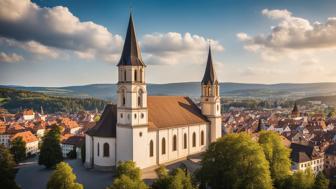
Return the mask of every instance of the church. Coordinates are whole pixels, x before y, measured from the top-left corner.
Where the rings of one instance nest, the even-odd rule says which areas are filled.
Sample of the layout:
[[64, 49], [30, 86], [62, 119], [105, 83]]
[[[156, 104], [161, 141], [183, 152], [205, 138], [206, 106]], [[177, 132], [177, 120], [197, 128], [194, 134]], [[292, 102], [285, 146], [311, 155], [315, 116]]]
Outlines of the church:
[[212, 59], [210, 46], [204, 75], [200, 85], [200, 96], [201, 102], [199, 108], [189, 97], [181, 96], [148, 96], [146, 87], [145, 76], [145, 72], [146, 66], [142, 59], [141, 51], [137, 43], [134, 25], [132, 15], [130, 15], [126, 36], [120, 60], [117, 65], [118, 69], [117, 98], [116, 105], [108, 104], [105, 108], [100, 119], [95, 126], [86, 132], [85, 139], [85, 167], [103, 170], [111, 170], [116, 166], [119, 161], [123, 161], [132, 160], [142, 169], [177, 161], [184, 159], [191, 155], [200, 153], [205, 151], [209, 144], [222, 136], [221, 121], [221, 111], [219, 85]]

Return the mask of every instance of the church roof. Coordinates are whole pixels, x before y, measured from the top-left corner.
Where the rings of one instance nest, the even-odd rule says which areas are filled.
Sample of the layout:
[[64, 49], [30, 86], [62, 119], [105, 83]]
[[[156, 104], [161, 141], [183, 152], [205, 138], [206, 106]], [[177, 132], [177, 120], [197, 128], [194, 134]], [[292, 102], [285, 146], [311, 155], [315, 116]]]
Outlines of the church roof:
[[201, 111], [193, 101], [189, 97], [179, 96], [148, 96], [148, 115], [149, 129], [158, 129], [181, 126], [197, 124], [207, 123], [208, 119], [201, 113]]
[[95, 126], [85, 133], [91, 136], [108, 137], [116, 137], [116, 133], [117, 115], [117, 109], [116, 105], [108, 104], [105, 108], [102, 114], [100, 119]]
[[209, 49], [207, 62], [206, 69], [202, 80], [202, 84], [206, 84], [210, 83], [211, 84], [216, 84], [214, 83], [218, 82], [214, 67], [213, 65], [211, 52], [211, 48], [209, 45]]
[[141, 51], [137, 43], [135, 31], [133, 22], [132, 13], [130, 16], [127, 32], [123, 49], [121, 57], [119, 62], [117, 66], [125, 65], [134, 66], [145, 66], [145, 65], [142, 60], [141, 53]]
[[299, 112], [298, 109], [296, 102], [295, 102], [292, 112], [295, 113]]
[[[151, 130], [162, 129], [189, 125], [202, 124], [209, 122], [207, 118], [203, 115], [198, 107], [189, 97], [179, 96], [147, 96], [148, 110], [148, 128]], [[98, 123], [86, 133], [91, 136], [108, 137], [116, 137], [117, 111], [116, 106], [110, 104], [106, 106], [104, 111]]]

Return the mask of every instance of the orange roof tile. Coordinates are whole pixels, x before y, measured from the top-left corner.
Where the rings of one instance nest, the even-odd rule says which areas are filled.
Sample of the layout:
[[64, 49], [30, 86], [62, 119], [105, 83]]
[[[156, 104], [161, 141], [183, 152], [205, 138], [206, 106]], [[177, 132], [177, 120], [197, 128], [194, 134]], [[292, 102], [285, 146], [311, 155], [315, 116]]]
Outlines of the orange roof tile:
[[38, 141], [38, 138], [29, 131], [23, 131], [25, 132], [21, 132], [17, 133], [11, 137], [11, 140], [13, 140], [18, 137], [22, 137], [23, 141], [25, 141], [27, 143]]
[[208, 122], [207, 118], [201, 113], [201, 111], [193, 101], [189, 97], [179, 96], [148, 96], [148, 120], [150, 129], [157, 129], [164, 128], [181, 126], [185, 125], [200, 124]]

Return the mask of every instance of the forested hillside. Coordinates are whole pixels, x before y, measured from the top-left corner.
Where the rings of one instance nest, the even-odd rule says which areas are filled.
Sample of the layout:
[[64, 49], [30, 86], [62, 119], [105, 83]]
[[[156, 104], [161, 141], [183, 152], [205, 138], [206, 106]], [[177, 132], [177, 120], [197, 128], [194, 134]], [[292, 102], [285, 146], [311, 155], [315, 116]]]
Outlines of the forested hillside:
[[5, 108], [10, 112], [14, 113], [21, 109], [28, 108], [32, 108], [35, 110], [39, 111], [42, 105], [44, 112], [48, 113], [63, 112], [76, 112], [82, 110], [96, 110], [94, 109], [102, 110], [108, 101], [98, 99], [90, 98], [77, 98], [61, 97], [48, 95], [41, 93], [5, 88], [0, 88], [0, 105]]

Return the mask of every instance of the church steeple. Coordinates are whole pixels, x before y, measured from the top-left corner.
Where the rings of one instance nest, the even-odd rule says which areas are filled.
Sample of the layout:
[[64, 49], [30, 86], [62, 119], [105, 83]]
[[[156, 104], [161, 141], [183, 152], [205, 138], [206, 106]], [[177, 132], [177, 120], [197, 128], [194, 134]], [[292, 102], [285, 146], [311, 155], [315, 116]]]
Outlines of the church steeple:
[[130, 15], [128, 27], [126, 36], [122, 53], [120, 60], [117, 66], [122, 66], [120, 65], [129, 66], [145, 66], [145, 65], [142, 60], [141, 53], [141, 51], [137, 43], [134, 25], [133, 21], [132, 12]]
[[205, 72], [202, 80], [202, 84], [205, 84], [203, 85], [209, 84], [214, 85], [212, 84], [218, 83], [217, 77], [215, 71], [212, 60], [211, 46], [209, 44], [209, 49], [207, 63]]
[[204, 75], [201, 84], [201, 110], [203, 115], [207, 116], [211, 124], [210, 125], [210, 141], [213, 142], [220, 137], [221, 137], [222, 133], [221, 122], [221, 108], [219, 88], [219, 84], [215, 71], [212, 59], [211, 51], [211, 47], [209, 45], [209, 49], [207, 63]]
[[291, 114], [293, 118], [301, 116], [300, 115], [300, 113], [297, 106], [297, 103], [295, 102], [293, 109]]

